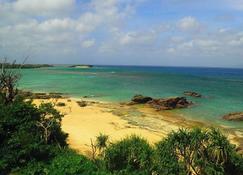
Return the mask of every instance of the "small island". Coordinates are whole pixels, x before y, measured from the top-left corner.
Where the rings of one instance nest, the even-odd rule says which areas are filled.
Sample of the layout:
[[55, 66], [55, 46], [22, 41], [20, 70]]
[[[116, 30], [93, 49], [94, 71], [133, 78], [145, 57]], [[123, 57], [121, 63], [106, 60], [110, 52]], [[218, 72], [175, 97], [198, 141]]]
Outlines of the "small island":
[[92, 65], [73, 65], [68, 67], [75, 68], [79, 68], [83, 69], [92, 68], [94, 66]]
[[6, 63], [2, 64], [2, 63], [0, 64], [6, 68], [11, 69], [19, 69], [17, 68], [25, 69], [29, 69], [40, 68], [49, 67], [53, 67], [53, 65], [45, 64], [16, 64]]

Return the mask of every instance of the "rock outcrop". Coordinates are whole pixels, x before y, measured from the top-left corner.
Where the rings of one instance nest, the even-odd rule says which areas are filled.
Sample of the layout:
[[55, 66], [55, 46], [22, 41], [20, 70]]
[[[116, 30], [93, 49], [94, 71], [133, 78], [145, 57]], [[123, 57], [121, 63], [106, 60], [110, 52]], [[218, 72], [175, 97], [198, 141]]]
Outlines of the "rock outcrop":
[[202, 97], [202, 95], [196, 92], [190, 91], [186, 91], [185, 90], [184, 95], [194, 97], [199, 97], [197, 98]]
[[223, 116], [223, 119], [230, 121], [243, 121], [243, 112], [237, 112], [233, 113], [230, 113], [226, 115]]
[[86, 101], [77, 101], [77, 104], [81, 107], [86, 107], [88, 105]]
[[150, 97], [141, 95], [136, 95], [131, 99], [132, 103], [137, 104], [144, 104], [152, 100], [154, 100]]
[[185, 108], [193, 104], [191, 103], [193, 102], [189, 102], [185, 97], [176, 97], [172, 98], [168, 98], [154, 99], [151, 101], [147, 103], [152, 106], [154, 108], [158, 110], [169, 110], [181, 108]]
[[137, 104], [146, 104], [156, 109], [157, 110], [170, 110], [180, 108], [185, 108], [193, 104], [191, 103], [193, 102], [189, 102], [185, 97], [180, 97], [164, 98], [154, 99], [151, 97], [140, 95], [135, 95], [131, 100], [130, 105]]
[[64, 98], [62, 93], [57, 93], [53, 92], [49, 93], [35, 93], [28, 91], [23, 91], [19, 90], [19, 95], [27, 99], [44, 99], [59, 98]]

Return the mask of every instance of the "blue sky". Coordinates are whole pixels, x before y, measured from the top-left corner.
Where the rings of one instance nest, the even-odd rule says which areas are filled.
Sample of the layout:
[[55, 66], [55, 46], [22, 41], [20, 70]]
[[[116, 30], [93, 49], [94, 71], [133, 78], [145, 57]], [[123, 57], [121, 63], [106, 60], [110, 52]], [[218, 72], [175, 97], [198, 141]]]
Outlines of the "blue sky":
[[0, 0], [0, 56], [4, 56], [21, 61], [25, 56], [29, 56], [28, 63], [37, 63], [72, 64], [76, 63], [87, 64], [119, 65], [140, 65], [173, 66], [234, 67], [243, 67], [243, 0], [206, 0], [202, 1], [190, 0], [20, 0], [16, 1], [12, 0]]

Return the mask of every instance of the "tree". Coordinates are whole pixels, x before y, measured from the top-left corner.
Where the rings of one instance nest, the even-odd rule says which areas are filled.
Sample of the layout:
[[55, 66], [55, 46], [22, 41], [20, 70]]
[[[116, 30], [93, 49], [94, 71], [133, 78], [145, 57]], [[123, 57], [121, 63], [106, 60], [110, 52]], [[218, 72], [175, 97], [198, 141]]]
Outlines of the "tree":
[[65, 140], [67, 136], [67, 134], [64, 134], [61, 130], [61, 121], [63, 116], [60, 112], [55, 109], [53, 104], [49, 103], [42, 103], [39, 107], [38, 109], [40, 113], [40, 120], [36, 122], [37, 127], [41, 128], [42, 132], [42, 134], [41, 138], [44, 140], [45, 144], [52, 143], [57, 143], [62, 145], [60, 146], [65, 146], [66, 144], [67, 143], [62, 141]]
[[[1, 97], [5, 105], [6, 104], [12, 103], [16, 96], [18, 91], [17, 90], [16, 85], [18, 81], [20, 78], [20, 74], [17, 73], [16, 70], [9, 69], [5, 68], [5, 62], [3, 63], [1, 63], [0, 81], [0, 89]], [[14, 65], [15, 63], [16, 62], [11, 63]]]
[[109, 136], [104, 134], [100, 133], [96, 138], [95, 144], [92, 139], [90, 140], [91, 142], [92, 155], [91, 156], [93, 160], [96, 160], [97, 154], [103, 158], [105, 149], [107, 148], [108, 144], [108, 142]]
[[105, 148], [107, 148], [109, 136], [104, 134], [100, 133], [100, 135], [96, 137], [96, 145], [101, 154], [104, 152]]
[[68, 144], [66, 142], [67, 134], [61, 130], [61, 120], [63, 116], [56, 110], [52, 104], [41, 104], [39, 108], [32, 104], [32, 101], [26, 101], [20, 96], [18, 96], [18, 91], [16, 86], [20, 76], [15, 72], [2, 66], [2, 69], [0, 75], [0, 95], [1, 93], [0, 103], [0, 173], [7, 174], [14, 168], [21, 167], [27, 164], [31, 161], [43, 161], [48, 160], [58, 153], [55, 151], [59, 146], [59, 149], [64, 147]]
[[[181, 129], [177, 132], [172, 132], [166, 139], [159, 142], [156, 146], [155, 162], [156, 166], [157, 172], [163, 174], [186, 174], [197, 175], [226, 174], [229, 172], [236, 175], [243, 171], [239, 165], [239, 161], [243, 161], [236, 154], [234, 146], [230, 144], [226, 137], [222, 135], [220, 131], [215, 129], [203, 130], [196, 128], [197, 129], [189, 130]], [[233, 160], [237, 159], [237, 161]]]

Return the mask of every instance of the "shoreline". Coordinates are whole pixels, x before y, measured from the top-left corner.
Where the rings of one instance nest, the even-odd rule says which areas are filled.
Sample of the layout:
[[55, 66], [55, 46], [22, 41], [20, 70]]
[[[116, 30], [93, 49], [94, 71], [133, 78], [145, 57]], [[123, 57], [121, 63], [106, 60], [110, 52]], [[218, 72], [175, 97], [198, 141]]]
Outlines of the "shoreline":
[[[175, 116], [166, 111], [164, 112], [159, 112], [147, 107], [143, 105], [130, 106], [123, 104], [103, 101], [85, 98], [65, 97], [66, 98], [46, 99], [33, 99], [34, 104], [38, 105], [42, 102], [54, 102], [56, 103], [60, 102], [65, 103], [65, 106], [60, 107], [56, 106], [56, 109], [60, 111], [64, 116], [62, 123], [62, 129], [69, 134], [68, 143], [72, 149], [74, 149], [83, 154], [89, 156], [91, 153], [91, 139], [94, 140], [100, 133], [108, 135], [111, 142], [114, 142], [132, 134], [138, 135], [147, 139], [149, 143], [153, 144], [159, 141], [172, 131], [175, 131], [181, 128], [191, 128], [196, 127], [209, 128], [213, 125], [197, 121], [189, 120], [179, 116]], [[220, 129], [229, 139], [232, 143], [237, 145], [237, 147], [243, 148], [243, 133], [235, 131], [231, 129], [216, 125], [215, 127]], [[76, 102], [81, 100], [85, 101], [89, 104], [84, 107], [80, 107]]]
[[[85, 155], [90, 155], [91, 148], [91, 144], [90, 139], [95, 140], [96, 136], [97, 136], [101, 133], [109, 135], [111, 142], [119, 140], [124, 137], [129, 135], [134, 134], [141, 136], [147, 139], [151, 143], [157, 142], [164, 136], [160, 133], [149, 131], [147, 129], [141, 128], [137, 126], [129, 124], [127, 121], [109, 112], [104, 108], [95, 104], [89, 105], [85, 107], [79, 107], [76, 101], [72, 99], [66, 99], [60, 98], [62, 99], [55, 99], [56, 102], [63, 102], [67, 105], [63, 107], [56, 107], [64, 116], [62, 123], [62, 128], [65, 132], [69, 134], [68, 143], [70, 147]], [[33, 99], [34, 104], [38, 105], [42, 102], [52, 102], [53, 99], [49, 100]]]

